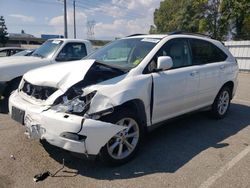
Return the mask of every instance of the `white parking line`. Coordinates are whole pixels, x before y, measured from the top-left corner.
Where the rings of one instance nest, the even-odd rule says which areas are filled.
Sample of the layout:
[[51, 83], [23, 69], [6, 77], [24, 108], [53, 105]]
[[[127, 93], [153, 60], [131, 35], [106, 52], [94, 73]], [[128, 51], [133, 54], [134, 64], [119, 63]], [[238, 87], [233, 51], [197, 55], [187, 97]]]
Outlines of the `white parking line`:
[[235, 157], [229, 162], [218, 171], [212, 176], [207, 179], [206, 181], [201, 184], [199, 188], [207, 188], [211, 186], [216, 180], [222, 176], [235, 165], [242, 159], [250, 152], [250, 145], [242, 151]]

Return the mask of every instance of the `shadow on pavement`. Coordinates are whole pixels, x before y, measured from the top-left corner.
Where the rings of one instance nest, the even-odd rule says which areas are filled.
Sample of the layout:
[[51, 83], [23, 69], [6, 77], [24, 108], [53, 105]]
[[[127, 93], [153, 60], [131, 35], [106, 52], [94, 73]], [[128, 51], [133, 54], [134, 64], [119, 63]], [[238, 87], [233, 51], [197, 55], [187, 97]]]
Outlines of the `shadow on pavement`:
[[201, 152], [211, 147], [220, 148], [229, 146], [229, 143], [220, 143], [225, 139], [235, 134], [246, 127], [250, 125], [250, 107], [238, 104], [231, 104], [231, 107], [225, 119], [221, 120], [216, 120], [207, 116], [206, 114], [202, 112], [186, 116], [158, 128], [149, 134], [141, 149], [132, 161], [122, 166], [116, 167], [107, 167], [97, 162], [89, 161], [74, 157], [70, 153], [47, 144], [43, 144], [46, 150], [52, 158], [61, 163], [63, 158], [65, 159], [65, 165], [69, 168], [77, 170], [79, 175], [105, 180], [134, 178], [136, 177], [154, 173], [173, 173], [176, 171]]

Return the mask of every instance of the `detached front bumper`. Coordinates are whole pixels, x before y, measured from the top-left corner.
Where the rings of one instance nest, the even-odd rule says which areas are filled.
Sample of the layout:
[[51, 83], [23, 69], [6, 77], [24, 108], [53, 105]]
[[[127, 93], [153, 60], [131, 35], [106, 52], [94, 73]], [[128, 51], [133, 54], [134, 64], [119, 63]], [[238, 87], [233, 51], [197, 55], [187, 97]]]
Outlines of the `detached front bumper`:
[[23, 113], [23, 122], [18, 122], [25, 124], [26, 133], [30, 138], [39, 139], [43, 139], [52, 145], [59, 147], [72, 152], [85, 154], [90, 155], [97, 155], [102, 147], [115, 135], [127, 127], [121, 126], [96, 120], [85, 118], [75, 115], [57, 112], [53, 110], [48, 110], [48, 106], [41, 106], [32, 104], [23, 99], [18, 93], [19, 92], [15, 92], [10, 96], [9, 103], [9, 107], [10, 115], [12, 115], [12, 111], [13, 107], [20, 109]]
[[120, 126], [113, 124], [92, 119], [84, 118], [80, 116], [56, 112], [52, 110], [49, 110], [41, 113], [41, 121], [37, 125], [35, 120], [33, 123], [31, 115], [26, 115], [24, 122], [27, 130], [30, 137], [43, 139], [52, 145], [59, 147], [72, 152], [78, 153], [82, 153], [88, 155], [97, 155], [100, 151], [103, 146], [116, 134], [127, 127]]

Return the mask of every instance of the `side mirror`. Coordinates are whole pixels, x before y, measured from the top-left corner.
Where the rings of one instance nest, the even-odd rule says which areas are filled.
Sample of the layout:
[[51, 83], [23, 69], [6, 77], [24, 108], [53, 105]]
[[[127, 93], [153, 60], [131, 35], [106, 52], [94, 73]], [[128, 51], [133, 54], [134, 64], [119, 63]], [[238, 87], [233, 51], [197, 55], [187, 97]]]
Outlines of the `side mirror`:
[[157, 63], [157, 70], [160, 71], [167, 70], [173, 67], [173, 62], [171, 57], [167, 56], [160, 56], [159, 58], [158, 56]]

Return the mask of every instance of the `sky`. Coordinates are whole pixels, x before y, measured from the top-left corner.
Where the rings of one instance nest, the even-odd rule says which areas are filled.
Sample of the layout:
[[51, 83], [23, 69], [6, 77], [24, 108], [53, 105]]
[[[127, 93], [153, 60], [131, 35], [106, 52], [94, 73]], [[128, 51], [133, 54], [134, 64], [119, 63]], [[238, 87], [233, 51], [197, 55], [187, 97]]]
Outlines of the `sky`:
[[[85, 39], [88, 37], [87, 32], [87, 21], [94, 21], [94, 38], [97, 39], [109, 40], [118, 37], [123, 37], [131, 34], [140, 33], [148, 33], [150, 27], [153, 23], [153, 14], [155, 9], [159, 7], [162, 0], [76, 0], [76, 16], [77, 38]], [[53, 34], [64, 35], [63, 6], [62, 0], [0, 0], [0, 16], [4, 16], [7, 28], [9, 33], [20, 33], [22, 29], [27, 33], [39, 37], [43, 34]], [[69, 38], [73, 37], [73, 0], [67, 0], [68, 26], [68, 34]]]

